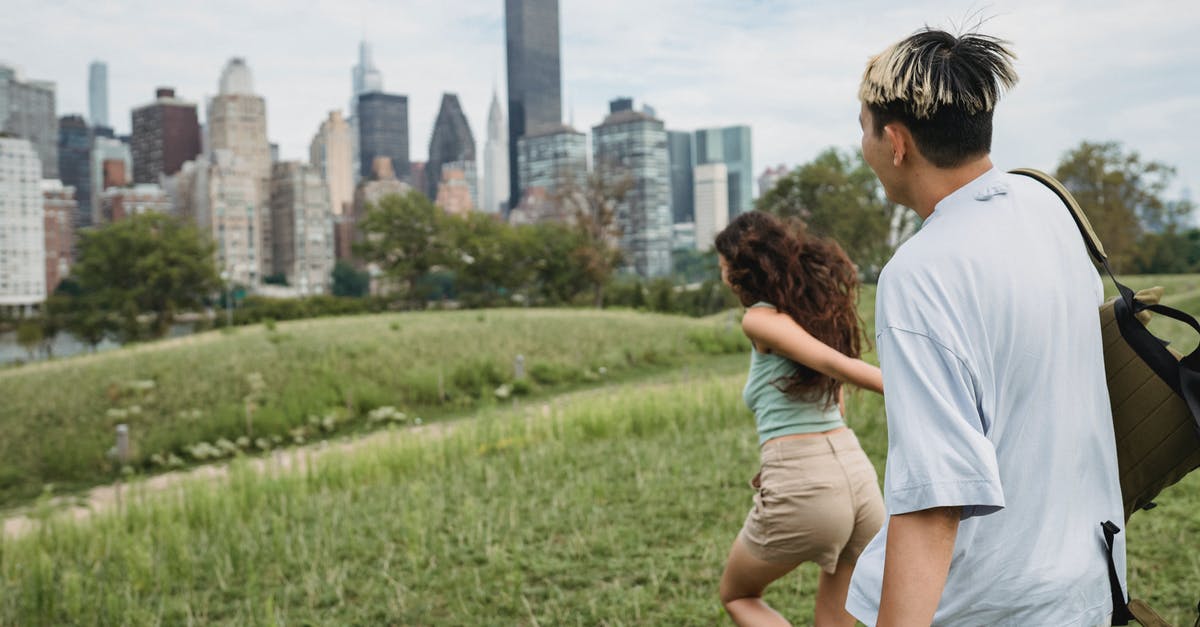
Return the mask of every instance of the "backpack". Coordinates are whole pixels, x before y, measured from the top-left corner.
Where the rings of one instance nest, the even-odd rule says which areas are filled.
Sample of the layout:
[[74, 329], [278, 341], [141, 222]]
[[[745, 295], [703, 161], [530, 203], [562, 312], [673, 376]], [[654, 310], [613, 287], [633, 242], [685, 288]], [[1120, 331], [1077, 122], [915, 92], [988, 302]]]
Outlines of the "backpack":
[[[1102, 245], [1077, 202], [1059, 181], [1035, 169], [1016, 169], [1010, 173], [1030, 177], [1050, 188], [1068, 206], [1092, 258], [1103, 267], [1119, 291], [1118, 295], [1101, 306], [1100, 313], [1105, 366], [1116, 441], [1121, 488], [1126, 522], [1135, 511], [1153, 509], [1155, 496], [1200, 466], [1200, 347], [1185, 357], [1171, 350], [1145, 327], [1151, 311], [1187, 324], [1200, 333], [1200, 323], [1191, 315], [1159, 303], [1164, 289], [1158, 287], [1136, 293], [1115, 279]], [[1101, 524], [1108, 553], [1109, 573], [1113, 596], [1113, 625], [1126, 625], [1131, 618], [1146, 626], [1170, 626], [1141, 600], [1126, 602], [1112, 557], [1113, 538], [1121, 529], [1109, 520]], [[1200, 627], [1199, 617], [1194, 627]]]

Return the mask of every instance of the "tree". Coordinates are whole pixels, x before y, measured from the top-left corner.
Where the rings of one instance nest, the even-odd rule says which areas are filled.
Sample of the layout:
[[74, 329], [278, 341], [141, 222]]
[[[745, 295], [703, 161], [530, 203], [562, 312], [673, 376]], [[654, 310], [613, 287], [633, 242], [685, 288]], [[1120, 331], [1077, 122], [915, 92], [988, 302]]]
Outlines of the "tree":
[[17, 342], [27, 351], [30, 361], [34, 359], [36, 350], [43, 340], [42, 328], [38, 321], [32, 319], [28, 319], [20, 322], [17, 327]]
[[53, 346], [56, 336], [68, 326], [69, 297], [63, 294], [55, 293], [48, 297], [42, 308], [40, 322], [43, 339], [43, 347], [48, 357], [53, 357]]
[[518, 227], [516, 231], [526, 258], [529, 262], [529, 283], [530, 297], [545, 304], [556, 305], [571, 303], [580, 293], [592, 286], [592, 278], [577, 256], [580, 250], [588, 246], [583, 234], [574, 226], [558, 222], [546, 222]]
[[370, 278], [367, 272], [358, 270], [350, 263], [344, 260], [338, 260], [331, 274], [332, 294], [336, 296], [362, 298], [368, 295], [369, 291]]
[[145, 334], [140, 317], [151, 316], [149, 336], [165, 337], [178, 312], [202, 306], [206, 298], [219, 289], [220, 284], [214, 258], [215, 245], [195, 227], [172, 216], [159, 213], [135, 214], [126, 219], [81, 233], [78, 260], [72, 270], [71, 278], [79, 292], [71, 309], [78, 313], [73, 332], [82, 329], [91, 332], [77, 335], [103, 338], [104, 330], [115, 328], [125, 341], [140, 339]]
[[1118, 142], [1093, 143], [1086, 141], [1064, 155], [1056, 170], [1056, 176], [1080, 203], [1104, 247], [1114, 271], [1121, 272], [1135, 261], [1139, 241], [1145, 230], [1157, 232], [1178, 224], [1190, 209], [1188, 203], [1166, 203], [1162, 197], [1175, 173], [1174, 168], [1159, 162], [1142, 160], [1136, 152], [1125, 153]]
[[434, 268], [448, 264], [451, 259], [451, 243], [447, 238], [446, 214], [419, 191], [413, 190], [404, 195], [387, 195], [375, 205], [368, 205], [366, 215], [360, 225], [364, 240], [354, 245], [355, 252], [365, 261], [376, 264], [386, 277], [399, 283], [405, 298], [415, 304], [423, 301], [425, 296], [419, 289], [420, 279]]
[[583, 186], [576, 184], [572, 178], [565, 178], [556, 195], [557, 200], [567, 212], [580, 236], [580, 244], [573, 256], [583, 267], [584, 274], [593, 291], [593, 307], [603, 308], [605, 287], [624, 258], [618, 244], [622, 234], [618, 219], [619, 206], [633, 187], [634, 179], [628, 172], [612, 164], [598, 164], [595, 170], [589, 173]]
[[915, 223], [915, 215], [887, 200], [875, 175], [862, 158], [861, 151], [847, 153], [830, 147], [812, 161], [797, 168], [780, 179], [775, 186], [757, 201], [757, 209], [785, 217], [800, 218], [811, 233], [836, 240], [858, 266], [861, 273], [870, 278], [876, 277], [897, 246], [911, 231]]
[[530, 242], [519, 233], [517, 229], [489, 214], [473, 212], [462, 217], [448, 216], [447, 223], [453, 248], [452, 265], [455, 271], [456, 287], [462, 295], [475, 299], [477, 304], [486, 305], [505, 300], [528, 284], [533, 277], [533, 264], [528, 250]]

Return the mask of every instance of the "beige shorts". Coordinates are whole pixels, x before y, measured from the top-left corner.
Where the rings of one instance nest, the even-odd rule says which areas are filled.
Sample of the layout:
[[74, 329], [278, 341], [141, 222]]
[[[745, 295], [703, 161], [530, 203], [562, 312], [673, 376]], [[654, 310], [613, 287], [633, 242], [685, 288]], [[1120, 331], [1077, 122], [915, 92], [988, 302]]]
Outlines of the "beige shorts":
[[875, 470], [850, 428], [827, 435], [769, 441], [761, 447], [761, 468], [750, 484], [755, 490], [754, 503], [739, 535], [740, 540], [757, 559], [777, 563], [816, 562], [826, 573], [834, 573], [839, 562], [854, 563], [884, 522], [885, 510]]

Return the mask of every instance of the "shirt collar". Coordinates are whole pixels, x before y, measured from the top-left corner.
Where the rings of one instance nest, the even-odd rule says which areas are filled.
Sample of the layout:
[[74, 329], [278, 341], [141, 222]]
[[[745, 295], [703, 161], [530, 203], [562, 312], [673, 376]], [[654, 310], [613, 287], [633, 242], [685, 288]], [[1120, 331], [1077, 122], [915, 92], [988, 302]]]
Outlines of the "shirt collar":
[[949, 194], [936, 204], [934, 210], [925, 221], [927, 223], [954, 205], [959, 205], [988, 200], [995, 196], [1007, 193], [1007, 188], [998, 180], [1002, 173], [994, 165], [993, 167]]

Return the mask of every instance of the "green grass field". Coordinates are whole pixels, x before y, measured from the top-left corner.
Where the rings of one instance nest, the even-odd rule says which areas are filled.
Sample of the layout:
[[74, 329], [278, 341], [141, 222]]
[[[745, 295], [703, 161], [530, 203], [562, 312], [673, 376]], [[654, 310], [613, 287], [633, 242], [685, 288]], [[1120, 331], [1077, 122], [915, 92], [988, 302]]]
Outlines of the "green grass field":
[[[319, 319], [240, 328], [232, 333], [214, 332], [93, 355], [0, 371], [0, 484], [0, 505], [18, 503], [42, 492], [47, 483], [60, 490], [112, 481], [118, 468], [105, 455], [113, 445], [115, 424], [128, 423], [134, 448], [131, 469], [149, 471], [226, 456], [239, 449], [254, 452], [369, 426], [371, 411], [388, 406], [426, 420], [504, 401], [496, 395], [514, 397], [602, 383], [672, 367], [699, 355], [739, 352], [748, 347], [739, 330], [722, 319], [701, 320], [617, 311], [579, 311], [536, 309], [413, 313]], [[524, 356], [525, 380], [513, 381], [516, 355]]]
[[[736, 327], [730, 340], [727, 314], [699, 320], [619, 312], [488, 311], [396, 315], [308, 321], [220, 334], [0, 373], [0, 393], [18, 391], [24, 404], [46, 412], [73, 402], [103, 415], [44, 434], [31, 418], [0, 450], [18, 460], [63, 454], [62, 433], [108, 433], [105, 411], [116, 404], [106, 396], [112, 381], [155, 379], [152, 407], [189, 408], [207, 398], [230, 407], [226, 428], [244, 429], [245, 378], [258, 371], [272, 394], [262, 405], [307, 414], [346, 404], [343, 396], [310, 390], [326, 377], [369, 397], [377, 386], [375, 406], [414, 403], [409, 385], [438, 374], [419, 364], [443, 359], [443, 384], [459, 372], [501, 368], [509, 354], [524, 353], [528, 370], [543, 362], [542, 380], [530, 394], [499, 402], [490, 393], [499, 382], [462, 376], [444, 401], [436, 392], [425, 410], [450, 421], [420, 431], [390, 424], [386, 436], [354, 450], [317, 456], [301, 471], [260, 472], [236, 458], [229, 479], [191, 482], [179, 490], [128, 499], [122, 511], [100, 511], [81, 524], [53, 516], [29, 535], [0, 539], [0, 625], [510, 625], [710, 625], [725, 622], [715, 590], [726, 552], [751, 502], [747, 482], [758, 467], [753, 422], [740, 397], [746, 363]], [[1200, 472], [1160, 495], [1158, 509], [1137, 514], [1128, 526], [1130, 588], [1177, 625], [1191, 625], [1200, 591], [1200, 517]], [[887, 451], [882, 398], [861, 392], [849, 398], [849, 421], [881, 474]], [[770, 589], [767, 600], [798, 624], [809, 623], [816, 568], [807, 566]], [[1186, 309], [1200, 287], [1197, 277], [1136, 277], [1133, 287], [1168, 283], [1169, 304]], [[136, 427], [170, 434], [204, 426], [163, 414], [162, 424]], [[333, 433], [348, 436], [369, 427], [358, 400], [357, 421]], [[862, 298], [868, 324], [874, 295], [868, 288]], [[211, 379], [237, 389], [226, 395]]]

